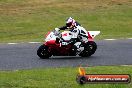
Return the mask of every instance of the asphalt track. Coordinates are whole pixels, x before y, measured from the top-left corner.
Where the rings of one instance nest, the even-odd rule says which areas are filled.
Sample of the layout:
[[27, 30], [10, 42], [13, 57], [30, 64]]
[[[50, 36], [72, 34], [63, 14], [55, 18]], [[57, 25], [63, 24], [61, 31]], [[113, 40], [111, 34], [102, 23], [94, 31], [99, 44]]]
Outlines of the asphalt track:
[[96, 41], [98, 48], [96, 52], [93, 56], [85, 58], [79, 57], [65, 57], [61, 56], [57, 57], [52, 57], [49, 59], [41, 59], [36, 55], [36, 51], [41, 44], [29, 44], [23, 43], [14, 45], [4, 44], [0, 44], [0, 70], [10, 70], [27, 69], [36, 68], [53, 67], [74, 67], [82, 65], [85, 66], [91, 66], [108, 65], [132, 65], [132, 40], [130, 39], [131, 40], [127, 39], [129, 40], [121, 40], [105, 41], [107, 40]]

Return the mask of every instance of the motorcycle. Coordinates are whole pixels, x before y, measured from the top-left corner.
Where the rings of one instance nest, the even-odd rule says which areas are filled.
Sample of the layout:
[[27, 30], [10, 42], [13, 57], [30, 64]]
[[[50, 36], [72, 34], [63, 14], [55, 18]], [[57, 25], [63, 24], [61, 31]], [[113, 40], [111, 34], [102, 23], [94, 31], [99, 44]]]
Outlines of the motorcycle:
[[74, 56], [78, 55], [82, 57], [88, 57], [94, 54], [97, 48], [97, 44], [94, 41], [94, 37], [100, 33], [100, 31], [90, 31], [86, 32], [88, 33], [88, 39], [89, 43], [88, 41], [87, 45], [84, 46], [80, 41], [78, 41], [74, 44], [68, 44], [68, 42], [71, 38], [72, 36], [72, 32], [70, 31], [64, 31], [61, 33], [58, 31], [54, 30], [52, 31], [47, 33], [45, 40], [45, 42], [39, 47], [37, 51], [37, 55], [42, 59], [44, 59], [48, 58], [52, 56]]

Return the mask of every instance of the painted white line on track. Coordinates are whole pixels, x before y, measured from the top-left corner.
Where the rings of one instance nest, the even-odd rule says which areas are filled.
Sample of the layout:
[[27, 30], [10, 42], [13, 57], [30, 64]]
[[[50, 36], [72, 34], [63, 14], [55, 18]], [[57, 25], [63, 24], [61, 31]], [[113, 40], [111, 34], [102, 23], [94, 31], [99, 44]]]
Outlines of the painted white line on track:
[[40, 43], [42, 42], [27, 42], [33, 44]]
[[122, 66], [131, 66], [129, 65], [119, 65]]
[[128, 39], [132, 39], [132, 38], [128, 38]]
[[[38, 44], [43, 42], [29, 42], [27, 43], [34, 44]], [[21, 43], [6, 43], [10, 45], [21, 44]], [[103, 39], [106, 40], [111, 40], [109, 41], [115, 40], [119, 40], [117, 39]], [[132, 38], [126, 38], [128, 39], [132, 39]], [[25, 42], [21, 42], [23, 43]]]
[[12, 45], [19, 44], [17, 43], [8, 43], [6, 44]]
[[118, 40], [116, 39], [103, 39], [106, 40]]

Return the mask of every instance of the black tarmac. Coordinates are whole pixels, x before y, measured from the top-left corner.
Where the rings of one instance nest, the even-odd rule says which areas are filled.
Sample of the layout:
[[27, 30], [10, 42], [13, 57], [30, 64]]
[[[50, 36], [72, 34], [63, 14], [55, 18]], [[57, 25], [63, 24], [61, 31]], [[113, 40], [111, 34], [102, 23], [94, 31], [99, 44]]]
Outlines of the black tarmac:
[[97, 43], [98, 47], [98, 48], [95, 54], [90, 57], [85, 57], [87, 58], [81, 57], [74, 57], [58, 56], [52, 57], [48, 59], [41, 59], [37, 56], [36, 52], [38, 48], [41, 44], [35, 44], [23, 43], [14, 45], [4, 44], [0, 44], [0, 70], [11, 70], [28, 69], [35, 68], [60, 67], [76, 67], [81, 65], [84, 66], [92, 66], [109, 65], [132, 65], [132, 40], [126, 40], [120, 39], [122, 40], [117, 40], [105, 41], [107, 40], [94, 41]]

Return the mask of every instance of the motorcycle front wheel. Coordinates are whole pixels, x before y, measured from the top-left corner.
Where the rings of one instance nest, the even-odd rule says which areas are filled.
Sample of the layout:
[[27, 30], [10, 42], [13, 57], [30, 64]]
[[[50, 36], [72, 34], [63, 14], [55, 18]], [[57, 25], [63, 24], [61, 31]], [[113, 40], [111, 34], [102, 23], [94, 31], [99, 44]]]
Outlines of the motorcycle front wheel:
[[37, 53], [37, 54], [41, 59], [45, 59], [50, 57], [51, 56], [49, 50], [48, 52], [48, 47], [44, 45], [42, 45], [38, 48]]

